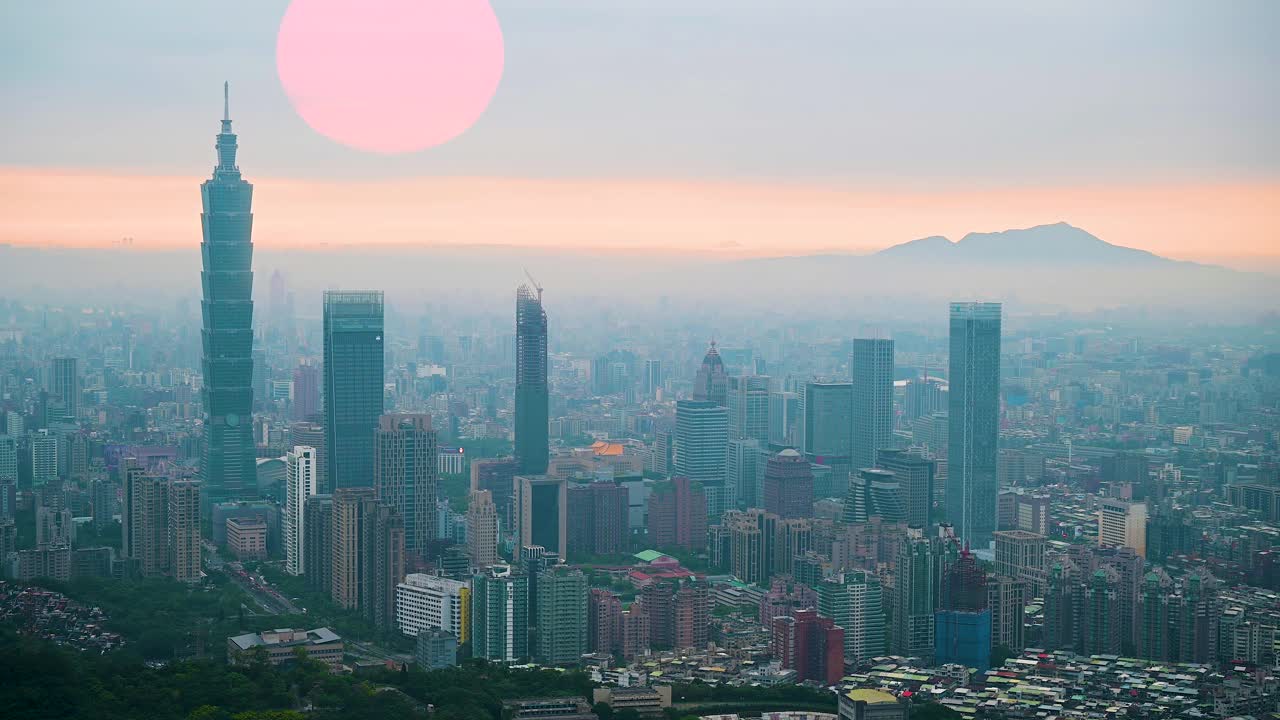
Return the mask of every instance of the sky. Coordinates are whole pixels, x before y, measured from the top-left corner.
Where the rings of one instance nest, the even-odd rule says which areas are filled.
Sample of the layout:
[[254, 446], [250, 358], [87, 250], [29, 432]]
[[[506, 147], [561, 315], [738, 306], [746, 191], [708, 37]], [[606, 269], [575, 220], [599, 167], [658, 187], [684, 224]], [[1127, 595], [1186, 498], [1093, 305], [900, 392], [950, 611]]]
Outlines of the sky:
[[505, 67], [491, 104], [470, 130], [441, 147], [393, 156], [350, 149], [315, 132], [295, 113], [276, 73], [276, 35], [288, 4], [285, 0], [222, 0], [216, 3], [124, 0], [117, 2], [8, 3], [0, 13], [0, 97], [0, 243], [105, 245], [130, 236], [142, 248], [198, 244], [198, 182], [209, 174], [226, 79], [245, 177], [255, 184], [255, 243], [300, 249], [319, 243], [475, 244], [737, 255], [865, 252], [926, 235], [990, 231], [1065, 220], [1112, 242], [1182, 258], [1245, 266], [1280, 262], [1280, 51], [1271, 34], [1280, 24], [1280, 4], [1265, 0], [1221, 2], [862, 2], [851, 0], [494, 0], [505, 43]]

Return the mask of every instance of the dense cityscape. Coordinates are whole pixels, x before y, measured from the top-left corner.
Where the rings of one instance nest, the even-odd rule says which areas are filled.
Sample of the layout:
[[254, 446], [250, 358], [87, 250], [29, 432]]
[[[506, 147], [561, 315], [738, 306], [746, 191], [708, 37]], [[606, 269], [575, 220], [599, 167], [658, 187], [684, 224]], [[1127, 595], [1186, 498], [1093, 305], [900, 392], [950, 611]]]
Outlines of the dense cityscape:
[[[0, 303], [0, 558], [0, 617], [14, 632], [90, 656], [130, 651], [156, 669], [211, 661], [268, 672], [297, 665], [390, 687], [407, 716], [498, 712], [512, 718], [735, 717], [738, 710], [771, 718], [893, 720], [912, 714], [995, 718], [1270, 717], [1280, 700], [1280, 351], [1274, 330], [1243, 341], [1239, 332], [1013, 314], [1000, 303], [959, 301], [938, 309], [936, 320], [867, 337], [770, 327], [732, 338], [612, 329], [558, 338], [553, 289], [524, 277], [507, 321], [398, 313], [379, 289], [323, 292], [319, 319], [298, 313], [287, 268], [255, 268], [270, 275], [264, 303], [253, 298], [252, 186], [241, 176], [229, 107], [224, 108], [213, 176], [202, 185], [200, 311], [41, 304], [28, 299]], [[491, 710], [396, 684], [405, 675], [459, 667], [474, 673], [559, 671], [578, 695], [541, 680]], [[320, 712], [317, 700], [295, 699], [276, 709]], [[192, 706], [189, 717], [231, 717]]]

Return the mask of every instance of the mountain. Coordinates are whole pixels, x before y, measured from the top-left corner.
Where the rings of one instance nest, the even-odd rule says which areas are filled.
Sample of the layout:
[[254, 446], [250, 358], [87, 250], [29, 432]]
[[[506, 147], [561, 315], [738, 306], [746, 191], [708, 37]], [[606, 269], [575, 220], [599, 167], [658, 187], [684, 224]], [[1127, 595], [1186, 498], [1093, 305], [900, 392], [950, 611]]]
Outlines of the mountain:
[[[508, 314], [512, 289], [531, 271], [547, 289], [568, 327], [568, 313], [590, 316], [601, 308], [644, 307], [640, 312], [674, 317], [747, 318], [744, 323], [770, 314], [798, 324], [821, 317], [842, 324], [903, 317], [938, 319], [949, 300], [999, 300], [1013, 313], [1108, 310], [1122, 308], [1173, 321], [1247, 321], [1280, 304], [1280, 281], [1275, 276], [1169, 259], [1148, 252], [1111, 244], [1077, 227], [1062, 223], [990, 233], [971, 233], [955, 242], [936, 236], [906, 242], [870, 255], [836, 254], [731, 260], [663, 254], [624, 256], [551, 249], [480, 247], [339, 247], [309, 251], [260, 248], [254, 254], [256, 290], [262, 302], [268, 277], [277, 269], [287, 274], [301, 313], [317, 316], [322, 289], [378, 288], [387, 291], [389, 302], [446, 307], [456, 305]], [[29, 302], [132, 302], [149, 296], [167, 303], [197, 301], [200, 292], [198, 247], [162, 252], [117, 248], [76, 249], [0, 245], [0, 298]]]
[[877, 258], [935, 262], [939, 261], [1014, 264], [1019, 263], [1092, 264], [1139, 265], [1177, 262], [1146, 251], [1112, 244], [1065, 222], [988, 233], [970, 233], [954, 243], [941, 236], [926, 237], [890, 247], [873, 254]]

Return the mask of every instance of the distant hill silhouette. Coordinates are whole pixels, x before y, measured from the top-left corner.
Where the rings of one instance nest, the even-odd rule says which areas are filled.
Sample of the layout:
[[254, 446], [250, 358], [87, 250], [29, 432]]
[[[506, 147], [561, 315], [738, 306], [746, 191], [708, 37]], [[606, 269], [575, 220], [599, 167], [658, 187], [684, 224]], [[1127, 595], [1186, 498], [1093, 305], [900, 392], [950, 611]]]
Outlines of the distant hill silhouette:
[[[548, 289], [548, 297], [584, 313], [601, 304], [676, 303], [692, 312], [721, 317], [728, 313], [780, 313], [800, 323], [817, 314], [867, 320], [892, 317], [943, 318], [947, 300], [1000, 300], [1014, 312], [1125, 310], [1180, 321], [1192, 319], [1241, 322], [1280, 305], [1280, 279], [1271, 275], [1168, 259], [1145, 251], [1114, 245], [1066, 223], [967, 235], [956, 242], [938, 236], [909, 241], [872, 254], [803, 255], [739, 260], [666, 254], [617, 256], [613, 254], [512, 247], [334, 247], [313, 251], [255, 249], [255, 286], [260, 300], [271, 271], [281, 269], [288, 275], [302, 312], [317, 313], [322, 288], [383, 288], [392, 302], [458, 302], [508, 313], [511, 294], [529, 268]], [[0, 245], [0, 298], [128, 302], [150, 296], [198, 300], [200, 289], [198, 233], [189, 248], [154, 252], [126, 247], [82, 249]]]
[[873, 257], [925, 261], [1000, 263], [1033, 263], [1042, 262], [1063, 263], [1137, 264], [1177, 262], [1146, 251], [1112, 244], [1065, 222], [989, 233], [970, 233], [954, 243], [941, 236], [927, 237], [893, 246], [875, 253]]

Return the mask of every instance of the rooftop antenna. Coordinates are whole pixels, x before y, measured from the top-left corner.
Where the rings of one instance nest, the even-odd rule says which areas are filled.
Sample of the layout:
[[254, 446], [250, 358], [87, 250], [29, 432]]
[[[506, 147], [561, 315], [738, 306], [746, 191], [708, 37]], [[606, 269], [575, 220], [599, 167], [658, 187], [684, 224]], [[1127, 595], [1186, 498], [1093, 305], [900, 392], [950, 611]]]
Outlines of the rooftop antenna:
[[526, 276], [530, 281], [538, 293], [538, 301], [541, 305], [543, 288], [536, 280], [526, 268], [522, 268]]
[[229, 111], [229, 81], [224, 81], [224, 116], [223, 120], [226, 122], [230, 122]]

